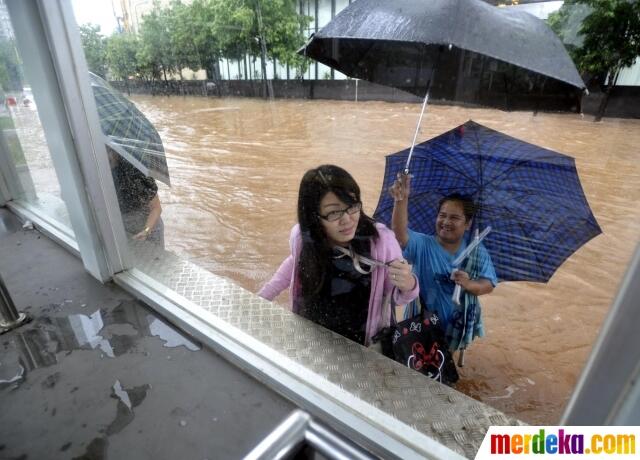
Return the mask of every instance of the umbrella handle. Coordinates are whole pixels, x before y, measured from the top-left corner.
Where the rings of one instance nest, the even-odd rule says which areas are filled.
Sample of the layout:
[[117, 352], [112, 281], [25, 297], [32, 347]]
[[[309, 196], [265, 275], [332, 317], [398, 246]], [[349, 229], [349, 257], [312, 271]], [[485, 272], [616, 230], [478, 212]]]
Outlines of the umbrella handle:
[[[453, 301], [455, 305], [460, 306], [461, 304], [461, 296], [462, 288], [460, 285], [456, 284], [452, 296], [452, 301]], [[458, 268], [454, 268], [453, 270], [452, 268], [450, 279], [453, 280], [454, 278], [454, 274], [459, 270]]]
[[464, 358], [465, 350], [464, 348], [459, 350], [458, 363], [457, 362], [458, 367], [464, 367]]
[[461, 294], [462, 288], [460, 285], [456, 285], [452, 296], [452, 301], [458, 306], [462, 305], [461, 304]]

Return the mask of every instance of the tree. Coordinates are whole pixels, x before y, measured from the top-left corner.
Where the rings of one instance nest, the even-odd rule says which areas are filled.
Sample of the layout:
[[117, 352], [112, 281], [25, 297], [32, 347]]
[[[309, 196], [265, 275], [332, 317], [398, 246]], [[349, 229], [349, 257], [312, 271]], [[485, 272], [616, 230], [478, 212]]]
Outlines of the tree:
[[633, 65], [640, 54], [640, 2], [625, 0], [571, 0], [566, 2], [558, 13], [550, 18], [549, 24], [558, 32], [561, 38], [567, 39], [569, 11], [577, 6], [588, 7], [589, 11], [579, 28], [578, 35], [582, 42], [569, 49], [580, 71], [597, 76], [602, 85], [604, 95], [596, 116], [596, 121], [600, 121], [606, 109], [611, 91], [616, 82], [622, 68]]
[[191, 7], [182, 4], [180, 0], [172, 0], [170, 7], [170, 20], [168, 24], [169, 33], [172, 50], [176, 50], [175, 55], [175, 63], [178, 70], [181, 81], [183, 80], [182, 69], [187, 68], [194, 70], [198, 70], [200, 63], [193, 37], [195, 31], [193, 21], [194, 17]]
[[152, 11], [143, 16], [139, 34], [140, 46], [137, 55], [141, 70], [150, 75], [151, 79], [157, 78], [160, 74], [164, 77], [165, 83], [168, 79], [167, 74], [177, 71], [177, 64], [172, 46], [170, 34], [170, 21], [172, 20], [170, 10], [166, 8], [162, 8], [159, 3], [155, 2]]
[[21, 91], [23, 87], [23, 80], [22, 65], [19, 59], [13, 40], [4, 39], [0, 39], [0, 85], [4, 91]]
[[215, 22], [216, 9], [213, 0], [194, 0], [189, 7], [190, 19], [190, 23], [192, 27], [191, 37], [200, 68], [205, 69], [207, 78], [216, 81], [215, 89], [220, 96], [221, 95], [219, 65], [219, 61], [222, 55], [221, 44], [220, 37], [216, 35], [215, 28]]
[[106, 46], [105, 37], [100, 34], [100, 26], [91, 24], [85, 24], [80, 26], [80, 36], [88, 67], [90, 71], [106, 79], [107, 66], [106, 63]]
[[265, 25], [265, 36], [268, 47], [268, 56], [272, 59], [276, 59], [282, 63], [287, 64], [293, 67], [300, 68], [302, 74], [306, 69], [307, 61], [304, 57], [297, 54], [297, 50], [304, 45], [306, 38], [302, 32], [313, 18], [298, 14], [296, 7], [297, 2], [292, 0], [270, 0], [266, 2], [262, 0], [263, 14]]
[[304, 66], [304, 59], [295, 53], [304, 43], [305, 38], [300, 30], [310, 21], [309, 17], [298, 14], [295, 0], [214, 0], [216, 9], [214, 31], [216, 35], [221, 37], [221, 48], [225, 57], [230, 58], [239, 58], [243, 53], [248, 52], [253, 55], [261, 55], [261, 73], [265, 88], [265, 95], [271, 95], [266, 78], [266, 59], [276, 59], [283, 63], [299, 67]]
[[246, 54], [255, 54], [257, 51], [256, 44], [252, 36], [253, 14], [251, 9], [247, 7], [247, 2], [244, 0], [210, 0], [214, 11], [213, 15], [212, 30], [214, 36], [218, 37], [221, 56], [230, 59], [235, 59], [239, 61]]
[[130, 95], [129, 82], [129, 77], [136, 75], [139, 71], [139, 64], [138, 66], [136, 51], [138, 47], [138, 41], [134, 34], [127, 33], [116, 33], [107, 39], [106, 54], [106, 63], [113, 77], [124, 80], [127, 91]]

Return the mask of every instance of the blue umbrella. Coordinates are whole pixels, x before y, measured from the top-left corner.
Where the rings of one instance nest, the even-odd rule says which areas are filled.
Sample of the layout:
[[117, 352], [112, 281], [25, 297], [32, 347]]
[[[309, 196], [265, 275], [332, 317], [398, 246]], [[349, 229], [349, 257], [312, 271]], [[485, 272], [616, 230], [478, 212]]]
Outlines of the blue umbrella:
[[[483, 242], [490, 254], [499, 280], [546, 282], [566, 259], [584, 244], [602, 232], [583, 193], [573, 158], [559, 153], [530, 144], [485, 127], [469, 120], [463, 125], [416, 146], [413, 153], [411, 192], [409, 203], [409, 228], [428, 234], [435, 234], [435, 222], [439, 200], [448, 194], [459, 193], [471, 196], [479, 208], [470, 230], [492, 227], [492, 231]], [[374, 217], [389, 225], [394, 201], [387, 191], [394, 181], [398, 172], [403, 170], [409, 153], [407, 149], [386, 157], [385, 177], [381, 196]]]

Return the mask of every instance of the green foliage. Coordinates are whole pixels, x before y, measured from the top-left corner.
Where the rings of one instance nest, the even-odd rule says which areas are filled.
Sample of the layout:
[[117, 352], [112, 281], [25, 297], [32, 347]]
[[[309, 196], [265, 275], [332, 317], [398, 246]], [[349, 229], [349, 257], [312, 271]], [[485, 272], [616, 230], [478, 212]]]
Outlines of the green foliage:
[[125, 33], [118, 33], [113, 35], [107, 40], [106, 53], [106, 62], [113, 76], [118, 79], [127, 80], [129, 76], [134, 76], [139, 72], [136, 51], [138, 47], [138, 40], [133, 34]]
[[[96, 55], [96, 65], [89, 65], [90, 69], [97, 73], [99, 60], [97, 56], [100, 42], [103, 47], [102, 55], [104, 64], [118, 78], [124, 78], [136, 74], [147, 79], [165, 78], [183, 68], [195, 69], [204, 68], [207, 72], [207, 78], [217, 79], [217, 66], [221, 58], [240, 60], [247, 53], [258, 57], [261, 53], [261, 37], [265, 45], [265, 58], [274, 59], [299, 69], [302, 74], [307, 66], [306, 60], [295, 53], [304, 44], [305, 38], [302, 32], [312, 18], [299, 15], [296, 10], [297, 0], [193, 0], [189, 5], [179, 0], [173, 0], [166, 8], [156, 1], [151, 11], [143, 16], [137, 38], [127, 34], [114, 34], [105, 41], [99, 41], [99, 28], [87, 24], [81, 31], [88, 61], [95, 62], [90, 56]], [[258, 10], [262, 17], [262, 30], [259, 25]]]
[[566, 38], [568, 23], [570, 15], [570, 9], [573, 5], [573, 2], [565, 1], [560, 9], [550, 14], [546, 20], [547, 23], [552, 30], [559, 36], [562, 41], [566, 44]]
[[223, 37], [217, 34], [215, 28], [216, 20], [216, 4], [211, 0], [194, 0], [189, 7], [189, 12], [192, 28], [192, 32], [191, 37], [199, 64], [199, 66], [207, 71], [207, 78], [212, 79], [216, 77], [215, 67], [219, 60], [222, 56], [220, 46], [221, 41]]
[[265, 36], [267, 44], [268, 57], [278, 59], [281, 63], [296, 67], [304, 67], [307, 61], [301, 56], [297, 54], [297, 50], [304, 45], [306, 38], [301, 31], [307, 27], [312, 18], [305, 16], [301, 16], [297, 13], [296, 8], [297, 2], [293, 0], [271, 0], [267, 1], [257, 0], [262, 1], [264, 22], [265, 26]]
[[100, 26], [91, 24], [85, 24], [80, 26], [80, 36], [88, 67], [90, 71], [104, 78], [106, 75], [107, 70], [106, 55], [106, 41], [104, 36], [100, 34]]
[[200, 61], [193, 38], [195, 31], [192, 12], [191, 8], [183, 4], [178, 0], [172, 0], [169, 13], [170, 19], [168, 22], [168, 28], [171, 47], [175, 57], [175, 64], [181, 75], [181, 70], [186, 67], [193, 69], [197, 69], [200, 65]]
[[625, 0], [566, 0], [559, 11], [549, 16], [547, 22], [563, 41], [569, 50], [580, 71], [599, 76], [602, 81], [608, 75], [613, 79], [622, 67], [630, 66], [640, 54], [640, 2]]
[[15, 44], [12, 40], [2, 39], [0, 41], [0, 86], [6, 91], [21, 91], [23, 86], [23, 79], [22, 66], [15, 47]]
[[579, 33], [585, 38], [582, 46], [576, 49], [574, 55], [578, 65], [583, 70], [595, 74], [609, 74], [610, 78], [614, 79], [622, 67], [630, 66], [640, 54], [640, 2], [624, 0], [581, 0], [580, 2], [592, 8], [591, 12], [584, 20]]
[[[221, 38], [221, 49], [224, 57], [236, 59], [245, 53], [249, 53], [255, 56], [260, 54], [260, 37], [264, 38], [266, 49], [266, 57], [294, 67], [301, 68], [301, 73], [305, 71], [306, 60], [295, 52], [304, 44], [305, 38], [302, 32], [312, 18], [305, 16], [299, 15], [296, 8], [297, 2], [293, 0], [212, 0], [215, 6], [214, 33]], [[260, 30], [258, 10], [262, 17], [263, 30]]]
[[177, 61], [172, 44], [170, 32], [170, 23], [173, 19], [169, 8], [162, 8], [158, 2], [154, 2], [154, 7], [148, 14], [144, 15], [140, 29], [140, 46], [138, 50], [137, 57], [141, 73], [145, 74], [150, 78], [158, 78], [161, 76], [167, 81], [169, 74], [177, 70]]
[[247, 0], [210, 0], [214, 11], [214, 19], [212, 23], [212, 30], [215, 36], [219, 37], [220, 48], [223, 56], [227, 58], [237, 59], [245, 53], [249, 53], [255, 55], [259, 53], [258, 43], [256, 39], [257, 33], [254, 29], [254, 13]]

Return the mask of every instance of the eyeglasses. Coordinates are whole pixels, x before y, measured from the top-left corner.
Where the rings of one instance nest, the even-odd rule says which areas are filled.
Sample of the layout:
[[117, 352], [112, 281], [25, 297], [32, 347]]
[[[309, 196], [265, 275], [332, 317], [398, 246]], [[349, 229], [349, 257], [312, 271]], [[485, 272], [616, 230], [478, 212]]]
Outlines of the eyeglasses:
[[345, 213], [352, 215], [357, 213], [361, 210], [362, 206], [362, 202], [356, 202], [347, 208], [340, 210], [331, 211], [325, 215], [318, 214], [318, 216], [325, 220], [332, 222], [336, 221], [342, 218]]

